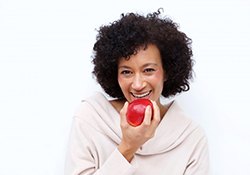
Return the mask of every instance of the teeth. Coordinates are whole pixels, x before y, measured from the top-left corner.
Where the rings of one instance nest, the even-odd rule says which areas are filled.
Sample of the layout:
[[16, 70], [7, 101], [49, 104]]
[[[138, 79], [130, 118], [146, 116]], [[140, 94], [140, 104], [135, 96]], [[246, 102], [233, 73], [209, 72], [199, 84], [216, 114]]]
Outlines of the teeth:
[[132, 93], [132, 95], [136, 98], [141, 98], [145, 97], [149, 95], [151, 91], [150, 91], [148, 92], [147, 92], [143, 94], [137, 95], [136, 93], [136, 95]]

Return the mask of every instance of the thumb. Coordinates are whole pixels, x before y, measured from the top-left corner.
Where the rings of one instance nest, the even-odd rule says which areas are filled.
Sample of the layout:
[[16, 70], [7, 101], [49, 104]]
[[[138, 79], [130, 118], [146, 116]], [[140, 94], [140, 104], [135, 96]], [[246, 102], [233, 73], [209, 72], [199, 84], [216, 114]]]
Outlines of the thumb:
[[126, 115], [128, 106], [128, 102], [125, 102], [124, 106], [123, 107], [120, 112], [121, 123], [127, 123]]

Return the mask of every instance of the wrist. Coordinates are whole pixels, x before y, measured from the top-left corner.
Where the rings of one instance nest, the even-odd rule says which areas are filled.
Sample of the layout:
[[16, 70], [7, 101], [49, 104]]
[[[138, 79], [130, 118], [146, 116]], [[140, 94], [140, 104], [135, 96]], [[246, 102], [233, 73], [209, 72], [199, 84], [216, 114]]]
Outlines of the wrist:
[[137, 149], [130, 147], [127, 145], [123, 143], [121, 143], [118, 147], [119, 152], [121, 153], [128, 162], [132, 162], [130, 161], [132, 160]]

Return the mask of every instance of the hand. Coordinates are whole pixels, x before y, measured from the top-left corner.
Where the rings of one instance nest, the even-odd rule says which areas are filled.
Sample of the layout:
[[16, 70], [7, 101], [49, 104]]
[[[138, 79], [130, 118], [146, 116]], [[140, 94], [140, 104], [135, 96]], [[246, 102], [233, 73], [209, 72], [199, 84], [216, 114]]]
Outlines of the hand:
[[141, 125], [135, 127], [130, 125], [127, 121], [126, 116], [128, 106], [128, 102], [126, 102], [120, 112], [121, 121], [120, 126], [121, 124], [122, 135], [122, 139], [120, 144], [118, 147], [118, 149], [129, 162], [131, 161], [135, 153], [143, 144], [154, 136], [155, 132], [156, 129], [159, 124], [161, 118], [160, 117], [160, 112], [159, 108], [156, 103], [156, 102], [152, 101], [154, 110], [154, 114], [152, 117], [152, 110], [150, 106], [147, 106], [145, 113], [144, 119]]

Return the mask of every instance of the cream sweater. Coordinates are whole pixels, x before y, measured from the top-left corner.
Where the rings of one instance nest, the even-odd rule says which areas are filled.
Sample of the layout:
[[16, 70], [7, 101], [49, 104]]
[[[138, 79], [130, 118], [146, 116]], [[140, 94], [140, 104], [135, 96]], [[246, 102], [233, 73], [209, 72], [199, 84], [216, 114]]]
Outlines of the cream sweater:
[[74, 116], [66, 160], [65, 175], [208, 175], [209, 167], [207, 140], [203, 131], [200, 127], [188, 118], [185, 115], [176, 102], [173, 102], [168, 111], [157, 128], [155, 136], [144, 144], [137, 152], [133, 159], [130, 163], [122, 156], [117, 147], [121, 140], [120, 118], [119, 114], [113, 107], [104, 95], [98, 93], [83, 101], [80, 105]]

